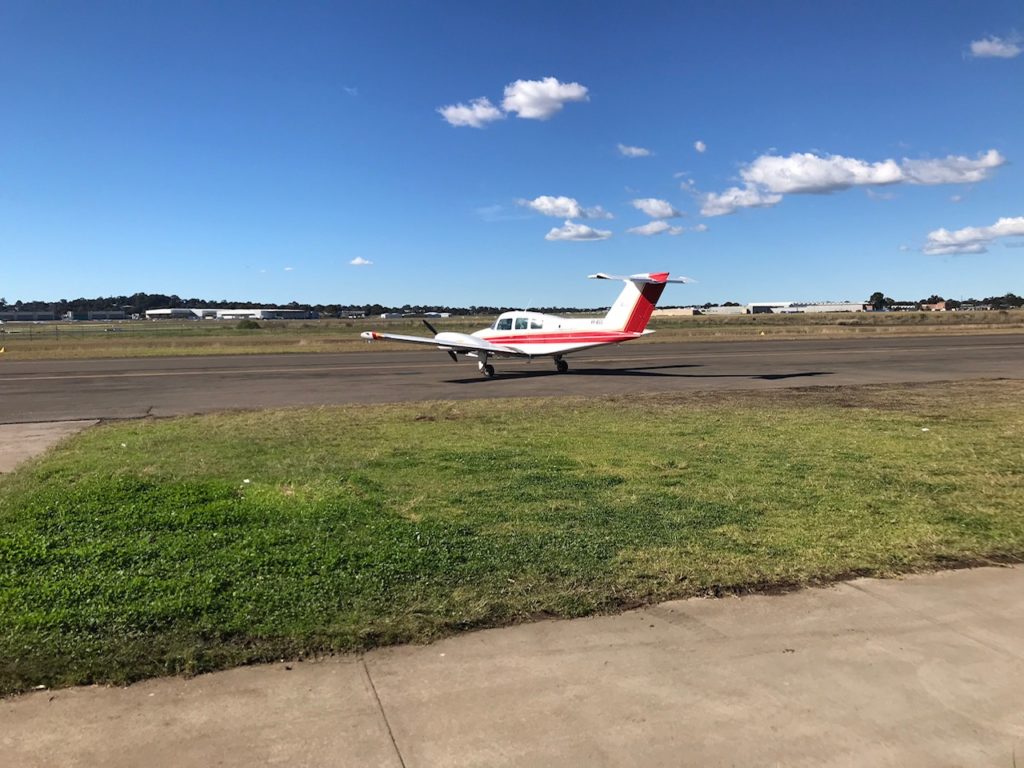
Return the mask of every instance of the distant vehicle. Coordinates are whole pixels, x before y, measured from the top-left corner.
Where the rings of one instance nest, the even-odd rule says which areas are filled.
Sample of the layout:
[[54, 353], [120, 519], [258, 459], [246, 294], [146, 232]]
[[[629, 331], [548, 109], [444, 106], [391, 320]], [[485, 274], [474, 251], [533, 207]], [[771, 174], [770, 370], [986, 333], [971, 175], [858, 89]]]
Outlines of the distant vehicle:
[[423, 321], [434, 337], [409, 336], [372, 331], [362, 332], [361, 337], [370, 341], [387, 340], [432, 345], [448, 353], [455, 362], [459, 355], [477, 358], [479, 371], [489, 379], [496, 374], [489, 358], [518, 358], [552, 357], [559, 374], [568, 371], [568, 364], [564, 357], [571, 353], [590, 348], [629, 341], [651, 333], [646, 327], [666, 284], [692, 282], [688, 277], [670, 279], [668, 272], [619, 276], [600, 273], [588, 276], [592, 279], [621, 280], [626, 285], [604, 318], [569, 318], [528, 311], [513, 311], [502, 313], [490, 327], [468, 334], [453, 332], [437, 332], [430, 323]]

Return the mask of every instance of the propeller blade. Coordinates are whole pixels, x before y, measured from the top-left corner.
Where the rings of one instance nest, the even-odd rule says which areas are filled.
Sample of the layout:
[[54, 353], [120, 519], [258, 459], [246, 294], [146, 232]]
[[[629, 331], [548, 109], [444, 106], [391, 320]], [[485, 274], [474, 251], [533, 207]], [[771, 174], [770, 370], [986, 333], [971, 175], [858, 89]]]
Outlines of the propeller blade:
[[431, 323], [429, 323], [426, 319], [422, 319], [422, 321], [427, 328], [436, 336], [438, 332]]
[[451, 350], [448, 350], [448, 354], [451, 358], [453, 362], [458, 362], [457, 356], [455, 352]]

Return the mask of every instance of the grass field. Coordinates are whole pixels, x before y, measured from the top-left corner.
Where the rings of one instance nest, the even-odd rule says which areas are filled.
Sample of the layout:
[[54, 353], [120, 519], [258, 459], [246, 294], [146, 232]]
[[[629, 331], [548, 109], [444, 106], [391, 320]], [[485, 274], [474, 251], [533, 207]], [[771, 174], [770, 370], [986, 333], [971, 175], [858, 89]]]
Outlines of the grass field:
[[[428, 335], [420, 319], [383, 319], [296, 321], [261, 321], [258, 329], [238, 329], [231, 323], [208, 321], [135, 321], [120, 323], [37, 324], [8, 322], [0, 331], [0, 347], [7, 347], [2, 359], [109, 358], [155, 356], [335, 352], [396, 349], [392, 344], [368, 345], [359, 339], [359, 332], [370, 329]], [[845, 313], [806, 315], [773, 315], [673, 317], [655, 317], [649, 326], [658, 333], [634, 343], [715, 340], [740, 340], [767, 336], [773, 338], [837, 338], [861, 334], [914, 335], [933, 333], [1024, 332], [1024, 310], [986, 312], [914, 313]], [[493, 317], [456, 317], [431, 320], [441, 330], [469, 332], [489, 325]]]
[[754, 393], [598, 399], [523, 400], [307, 409], [116, 423], [95, 428], [0, 481], [0, 692], [91, 682], [124, 682], [162, 674], [212, 670], [242, 663], [427, 640], [453, 632], [550, 616], [579, 616], [674, 597], [796, 586], [860, 574], [886, 574], [1024, 556], [1024, 381], [995, 381], [909, 387], [821, 388]]

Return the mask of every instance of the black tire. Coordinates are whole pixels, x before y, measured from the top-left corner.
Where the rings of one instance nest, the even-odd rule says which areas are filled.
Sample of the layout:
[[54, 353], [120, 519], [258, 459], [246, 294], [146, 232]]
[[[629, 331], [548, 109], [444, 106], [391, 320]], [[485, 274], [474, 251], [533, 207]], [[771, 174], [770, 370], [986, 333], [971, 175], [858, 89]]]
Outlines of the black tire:
[[567, 361], [563, 360], [556, 360], [556, 366], [558, 373], [566, 373], [569, 368]]
[[485, 377], [489, 378], [493, 378], [495, 374], [495, 371], [493, 366], [489, 364], [485, 364], [482, 368], [482, 372]]

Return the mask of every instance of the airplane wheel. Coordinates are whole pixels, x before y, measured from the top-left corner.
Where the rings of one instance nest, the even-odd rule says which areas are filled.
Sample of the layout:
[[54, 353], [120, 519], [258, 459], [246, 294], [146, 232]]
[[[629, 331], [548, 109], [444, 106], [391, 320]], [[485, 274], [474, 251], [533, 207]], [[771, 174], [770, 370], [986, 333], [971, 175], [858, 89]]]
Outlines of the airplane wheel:
[[567, 361], [563, 360], [556, 360], [556, 366], [558, 373], [566, 373], [569, 368]]
[[488, 378], [493, 378], [495, 374], [495, 371], [493, 366], [489, 364], [485, 364], [481, 370], [484, 376]]

